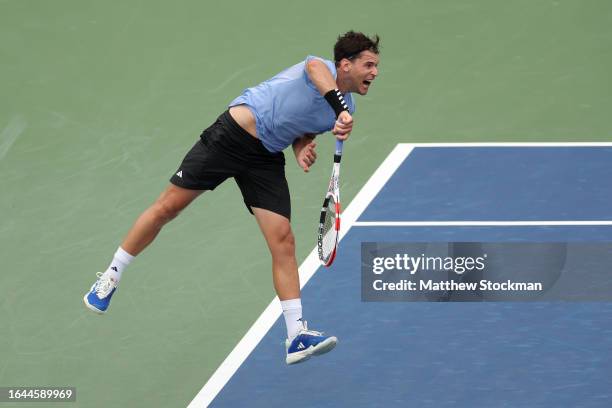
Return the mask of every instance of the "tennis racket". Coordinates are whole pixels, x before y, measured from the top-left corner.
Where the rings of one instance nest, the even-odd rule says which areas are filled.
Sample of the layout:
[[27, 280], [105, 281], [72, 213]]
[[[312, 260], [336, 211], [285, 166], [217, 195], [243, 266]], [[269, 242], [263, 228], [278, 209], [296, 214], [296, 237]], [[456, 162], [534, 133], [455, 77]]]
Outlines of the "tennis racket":
[[336, 148], [334, 156], [334, 161], [332, 173], [327, 192], [324, 199], [320, 215], [318, 234], [318, 253], [320, 262], [325, 266], [328, 267], [332, 264], [336, 256], [339, 237], [341, 208], [340, 204], [339, 185], [340, 164], [343, 145], [343, 141], [336, 139]]

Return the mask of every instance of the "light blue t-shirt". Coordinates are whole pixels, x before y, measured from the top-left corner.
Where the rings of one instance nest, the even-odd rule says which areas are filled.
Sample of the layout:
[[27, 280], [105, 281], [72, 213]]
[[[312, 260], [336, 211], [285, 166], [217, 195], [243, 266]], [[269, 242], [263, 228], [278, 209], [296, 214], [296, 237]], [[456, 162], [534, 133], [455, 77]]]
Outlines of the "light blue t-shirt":
[[[301, 137], [305, 134], [319, 134], [332, 130], [336, 119], [334, 111], [309, 78], [305, 69], [305, 64], [314, 58], [324, 61], [335, 79], [337, 75], [336, 69], [333, 62], [309, 55], [305, 60], [281, 72], [275, 76], [253, 87], [245, 89], [242, 94], [230, 103], [230, 107], [243, 104], [249, 107], [256, 119], [256, 130], [259, 138], [269, 152], [280, 152], [292, 144], [295, 139]], [[346, 93], [344, 98], [352, 115], [355, 109], [351, 93]]]

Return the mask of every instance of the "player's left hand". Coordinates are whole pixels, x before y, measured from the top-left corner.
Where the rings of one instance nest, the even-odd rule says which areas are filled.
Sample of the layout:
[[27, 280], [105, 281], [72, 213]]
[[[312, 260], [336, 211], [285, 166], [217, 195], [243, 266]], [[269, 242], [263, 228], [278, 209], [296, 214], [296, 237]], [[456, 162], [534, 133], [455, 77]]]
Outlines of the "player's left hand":
[[317, 155], [315, 149], [316, 145], [317, 144], [313, 141], [304, 146], [299, 152], [296, 157], [298, 164], [305, 172], [309, 172], [311, 166], [316, 161]]

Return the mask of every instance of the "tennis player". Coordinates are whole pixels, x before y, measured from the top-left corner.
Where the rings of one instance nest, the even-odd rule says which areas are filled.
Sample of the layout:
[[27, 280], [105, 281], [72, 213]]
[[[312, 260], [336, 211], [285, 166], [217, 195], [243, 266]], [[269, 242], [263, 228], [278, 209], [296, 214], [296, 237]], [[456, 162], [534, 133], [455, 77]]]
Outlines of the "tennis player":
[[378, 74], [379, 52], [379, 36], [369, 37], [360, 32], [349, 31], [338, 38], [334, 48], [334, 62], [313, 56], [283, 71], [272, 78], [246, 90], [229, 104], [229, 109], [219, 116], [215, 122], [203, 132], [172, 177], [168, 186], [151, 206], [141, 214], [114, 255], [113, 259], [106, 271], [97, 273], [98, 278], [84, 298], [87, 307], [96, 313], [105, 313], [127, 266], [153, 241], [164, 225], [174, 218], [197, 197], [205, 191], [213, 190], [228, 178], [234, 178], [240, 188], [246, 207], [254, 216], [268, 245], [272, 258], [272, 270], [274, 287], [281, 302], [287, 329], [286, 362], [292, 364], [329, 351], [335, 347], [337, 339], [309, 329], [302, 317], [298, 269], [295, 254], [295, 244], [290, 222], [291, 212], [289, 191], [284, 171], [285, 160], [283, 150], [291, 145], [299, 166], [307, 173], [316, 159], [314, 136], [331, 130], [339, 140], [345, 140], [353, 129], [354, 93], [365, 95]]

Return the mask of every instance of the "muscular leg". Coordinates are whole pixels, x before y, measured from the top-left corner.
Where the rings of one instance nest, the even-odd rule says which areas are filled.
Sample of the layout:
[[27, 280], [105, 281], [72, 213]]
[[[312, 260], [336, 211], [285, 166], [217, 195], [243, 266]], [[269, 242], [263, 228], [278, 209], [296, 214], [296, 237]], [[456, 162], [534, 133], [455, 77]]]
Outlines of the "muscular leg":
[[183, 188], [170, 184], [154, 203], [140, 215], [128, 233], [121, 246], [125, 251], [134, 256], [138, 255], [142, 251], [153, 241], [163, 226], [175, 217], [197, 197], [204, 191], [202, 190], [191, 190]]
[[289, 220], [282, 216], [268, 210], [257, 208], [252, 208], [253, 212], [270, 250], [272, 256], [273, 268], [273, 280], [275, 289], [280, 301], [300, 298], [300, 291], [298, 269], [295, 254], [295, 243]]
[[170, 184], [152, 206], [142, 213], [128, 233], [121, 246], [117, 250], [111, 263], [104, 273], [97, 274], [98, 279], [83, 299], [86, 306], [96, 313], [105, 313], [108, 309], [111, 298], [120, 281], [123, 271], [139, 253], [153, 241], [163, 226], [173, 218], [202, 192], [181, 188]]
[[273, 265], [273, 275], [274, 285], [282, 306], [287, 330], [286, 350], [287, 354], [286, 360], [287, 364], [293, 364], [307, 359], [314, 355], [320, 355], [328, 352], [334, 348], [337, 342], [337, 338], [332, 336], [325, 336], [318, 332], [308, 331], [302, 319], [302, 310], [300, 296], [299, 276], [295, 254], [295, 243], [288, 218], [264, 209], [252, 208], [254, 214], [266, 240], [272, 255]]

